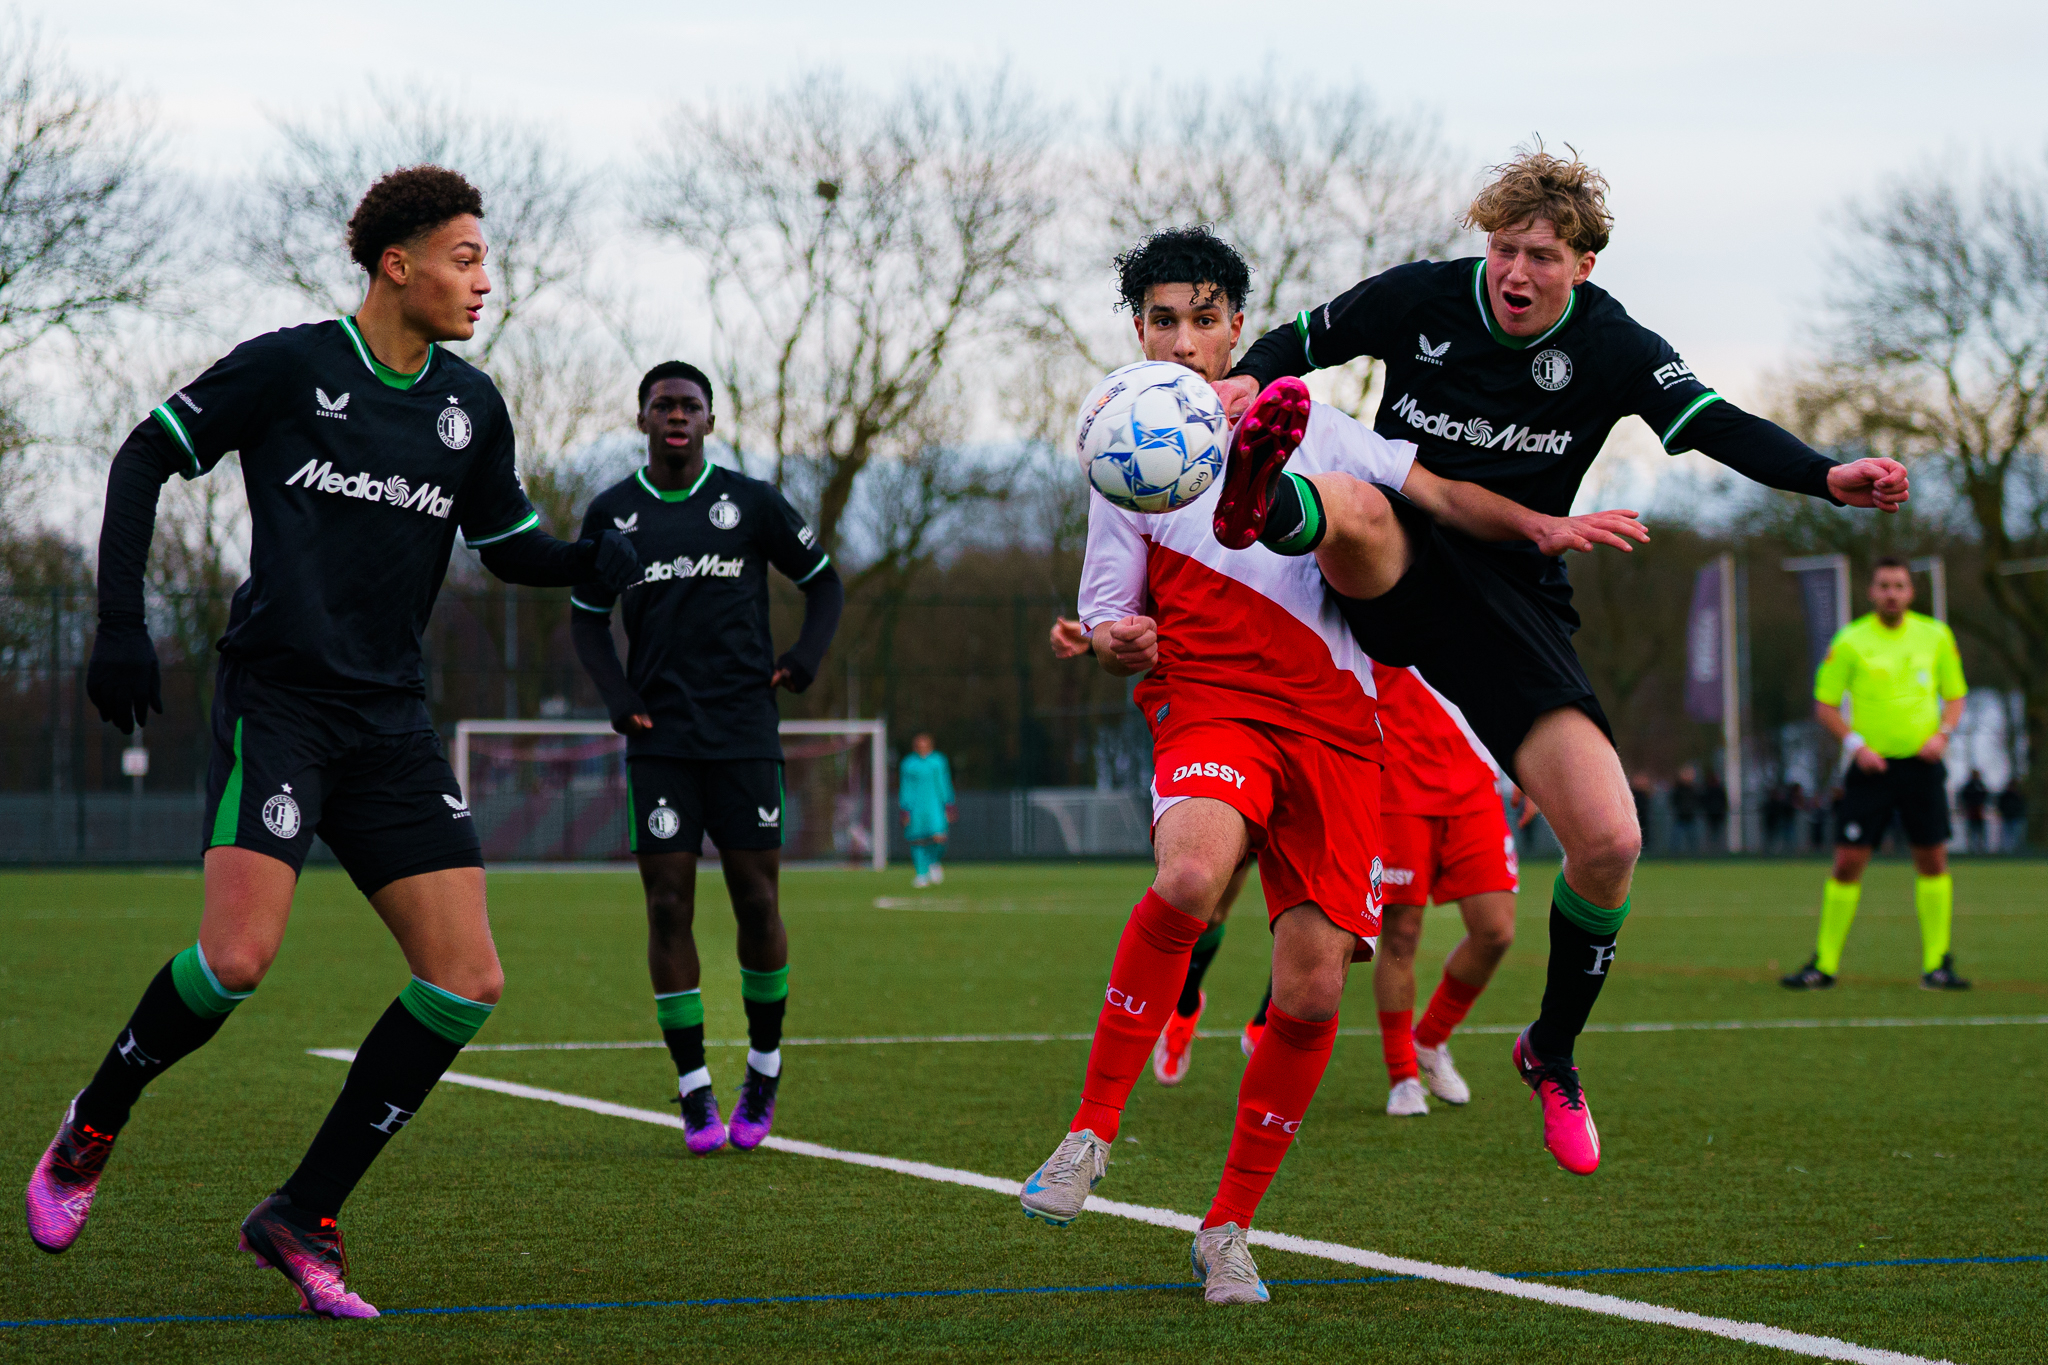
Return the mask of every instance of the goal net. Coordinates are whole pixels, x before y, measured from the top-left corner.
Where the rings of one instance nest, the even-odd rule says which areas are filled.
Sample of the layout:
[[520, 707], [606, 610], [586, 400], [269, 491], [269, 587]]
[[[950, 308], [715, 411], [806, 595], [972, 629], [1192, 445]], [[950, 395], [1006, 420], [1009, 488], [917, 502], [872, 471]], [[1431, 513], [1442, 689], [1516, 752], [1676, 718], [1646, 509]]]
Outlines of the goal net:
[[[625, 741], [603, 721], [541, 720], [463, 720], [456, 725], [453, 765], [478, 828], [486, 862], [567, 862], [629, 858]], [[887, 866], [888, 798], [885, 722], [878, 720], [790, 720], [780, 725], [785, 764], [784, 860]], [[716, 856], [708, 839], [700, 852]]]

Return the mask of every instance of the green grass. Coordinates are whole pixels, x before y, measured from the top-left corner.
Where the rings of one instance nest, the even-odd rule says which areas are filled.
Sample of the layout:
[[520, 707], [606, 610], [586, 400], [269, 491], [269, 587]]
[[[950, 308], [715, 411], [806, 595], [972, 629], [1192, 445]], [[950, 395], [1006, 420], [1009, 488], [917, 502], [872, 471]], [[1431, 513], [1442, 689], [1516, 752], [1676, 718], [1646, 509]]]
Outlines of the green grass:
[[[1589, 1034], [1578, 1051], [1605, 1142], [1603, 1169], [1584, 1181], [1557, 1172], [1500, 1036], [1472, 1035], [1456, 1046], [1476, 1099], [1417, 1121], [1389, 1121], [1376, 1040], [1343, 1037], [1309, 1122], [1259, 1215], [1264, 1228], [1494, 1271], [2048, 1254], [2048, 1128], [2041, 1120], [2048, 1028], [1997, 1027]], [[446, 1085], [384, 1156], [344, 1213], [359, 1290], [383, 1308], [1177, 1282], [1185, 1273], [1185, 1235], [1101, 1216], [1050, 1231], [993, 1194], [766, 1151], [692, 1160], [670, 1130]], [[475, 1359], [1212, 1358], [1712, 1362], [1789, 1358], [1729, 1341], [1422, 1282], [1279, 1288], [1263, 1310], [1209, 1310], [1192, 1290], [387, 1318], [369, 1325], [287, 1321], [0, 1329], [0, 1357]], [[305, 1049], [355, 1046], [407, 977], [399, 953], [344, 877], [310, 873], [275, 970], [215, 1043], [158, 1082], [122, 1138], [90, 1228], [67, 1256], [41, 1256], [19, 1232], [0, 1239], [0, 1318], [284, 1312], [289, 1288], [233, 1251], [236, 1220], [290, 1171], [340, 1084], [344, 1068]], [[1599, 1021], [2048, 1014], [2048, 867], [2004, 862], [1958, 865], [1957, 957], [1978, 989], [1955, 997], [1921, 993], [1908, 868], [1874, 867], [1838, 990], [1801, 997], [1774, 983], [1808, 954], [1822, 871], [1817, 863], [1675, 863], [1645, 866]], [[794, 872], [784, 878], [793, 959], [790, 1033], [808, 1036], [1088, 1030], [1120, 923], [1148, 870], [1101, 865], [958, 867], [922, 911], [875, 908], [876, 896], [909, 898], [908, 873]], [[21, 1179], [151, 974], [194, 935], [201, 886], [193, 874], [37, 873], [0, 877], [0, 1154]], [[837, 1146], [1020, 1178], [1051, 1149], [1077, 1099], [1084, 1043], [792, 1047], [777, 1132]], [[2048, 1264], [1602, 1277], [1577, 1287], [1972, 1364], [2048, 1359]], [[480, 1043], [652, 1037], [637, 880], [623, 874], [493, 876], [492, 913], [510, 984]], [[1230, 1041], [1204, 1040], [1179, 1090], [1140, 1081], [1104, 1195], [1199, 1214], [1219, 1173], [1241, 1061]], [[660, 1110], [674, 1089], [664, 1052], [471, 1053], [458, 1069]], [[1474, 1026], [1524, 1023], [1541, 992], [1548, 869], [1531, 868], [1518, 946], [1471, 1016]], [[1211, 974], [1209, 1027], [1234, 1027], [1258, 1001], [1269, 946], [1252, 893]], [[708, 1035], [745, 1034], [722, 886], [701, 882]], [[1431, 912], [1420, 969], [1425, 993], [1458, 931], [1454, 912]], [[1268, 1279], [1345, 1277], [1346, 1266], [1261, 1250]], [[718, 1047], [711, 1066], [729, 1100], [742, 1052]], [[1354, 979], [1347, 1026], [1372, 1024], [1363, 973]]]

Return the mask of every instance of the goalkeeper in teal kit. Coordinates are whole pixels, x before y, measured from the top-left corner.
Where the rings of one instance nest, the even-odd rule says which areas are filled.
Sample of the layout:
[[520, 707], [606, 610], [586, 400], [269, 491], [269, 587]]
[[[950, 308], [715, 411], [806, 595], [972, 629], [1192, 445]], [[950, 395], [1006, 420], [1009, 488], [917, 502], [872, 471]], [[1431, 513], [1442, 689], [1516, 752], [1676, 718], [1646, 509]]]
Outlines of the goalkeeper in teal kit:
[[913, 885], [919, 888], [942, 883], [944, 875], [941, 857], [953, 815], [955, 799], [949, 763], [943, 754], [936, 752], [932, 735], [920, 732], [912, 741], [912, 753], [904, 757], [900, 766], [899, 801], [906, 838], [911, 846], [916, 874]]

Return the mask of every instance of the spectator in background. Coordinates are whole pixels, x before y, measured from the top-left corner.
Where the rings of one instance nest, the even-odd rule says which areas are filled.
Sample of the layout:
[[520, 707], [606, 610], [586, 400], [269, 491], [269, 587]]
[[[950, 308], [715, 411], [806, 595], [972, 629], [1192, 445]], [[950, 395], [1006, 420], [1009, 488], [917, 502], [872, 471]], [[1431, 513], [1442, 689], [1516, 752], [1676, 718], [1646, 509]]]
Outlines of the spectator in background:
[[955, 811], [955, 796], [947, 758], [936, 750], [932, 734], [919, 732], [912, 741], [912, 752], [901, 761], [899, 777], [899, 804], [906, 837], [911, 846], [915, 870], [914, 887], [921, 888], [942, 883], [944, 875], [941, 857]]
[[1964, 818], [1967, 851], [1974, 853], [1988, 852], [1988, 832], [1987, 809], [1992, 796], [1980, 770], [1973, 768], [1957, 794]]
[[1646, 772], [1639, 770], [1630, 777], [1630, 786], [1639, 828], [1643, 835], [1647, 847], [1649, 843], [1652, 826], [1652, 807], [1654, 791], [1651, 779]]
[[2015, 773], [1997, 797], [1997, 812], [2000, 818], [2002, 852], [2017, 853], [2024, 847], [2028, 804], [2019, 776]]
[[1708, 848], [1715, 850], [1726, 849], [1726, 825], [1730, 811], [1729, 795], [1718, 774], [1710, 770], [1701, 786], [1699, 802], [1701, 814], [1704, 818]]
[[1700, 794], [1697, 768], [1690, 763], [1680, 768], [1669, 792], [1672, 814], [1674, 851], [1685, 853], [1698, 853], [1698, 829], [1700, 813]]
[[1785, 845], [1791, 842], [1794, 809], [1790, 788], [1781, 781], [1772, 784], [1766, 791], [1762, 809], [1762, 821], [1766, 852], [1777, 853], [1785, 851]]

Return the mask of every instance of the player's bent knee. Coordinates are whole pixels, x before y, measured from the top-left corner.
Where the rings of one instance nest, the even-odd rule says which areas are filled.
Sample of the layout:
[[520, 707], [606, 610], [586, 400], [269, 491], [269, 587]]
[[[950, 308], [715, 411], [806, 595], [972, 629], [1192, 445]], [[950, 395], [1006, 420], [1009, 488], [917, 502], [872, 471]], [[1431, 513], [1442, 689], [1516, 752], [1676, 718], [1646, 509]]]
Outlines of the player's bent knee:
[[222, 990], [237, 993], [252, 991], [261, 983], [275, 957], [276, 947], [265, 948], [252, 945], [226, 945], [218, 949], [205, 951], [206, 964]]

